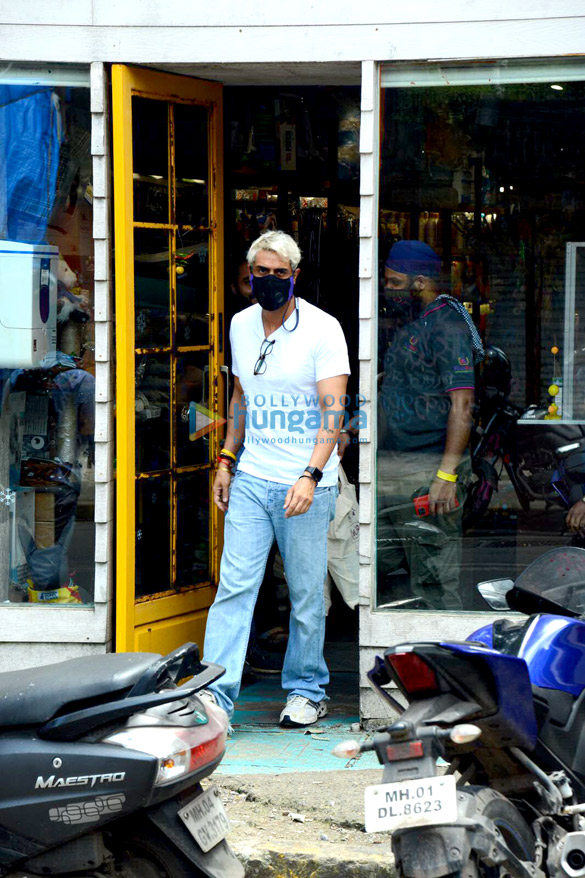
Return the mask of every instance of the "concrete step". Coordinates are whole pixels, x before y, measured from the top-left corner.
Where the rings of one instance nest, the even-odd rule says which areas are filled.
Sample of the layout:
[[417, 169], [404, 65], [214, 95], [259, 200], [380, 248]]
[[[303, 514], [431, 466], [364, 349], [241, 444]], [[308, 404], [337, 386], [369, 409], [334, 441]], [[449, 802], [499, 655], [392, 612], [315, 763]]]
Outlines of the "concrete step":
[[232, 826], [228, 841], [245, 867], [247, 878], [359, 878], [393, 878], [394, 870], [390, 839], [387, 834], [366, 834], [363, 827], [364, 787], [380, 780], [380, 769], [342, 768], [336, 771], [304, 771], [275, 774], [214, 775], [211, 781], [218, 787]]

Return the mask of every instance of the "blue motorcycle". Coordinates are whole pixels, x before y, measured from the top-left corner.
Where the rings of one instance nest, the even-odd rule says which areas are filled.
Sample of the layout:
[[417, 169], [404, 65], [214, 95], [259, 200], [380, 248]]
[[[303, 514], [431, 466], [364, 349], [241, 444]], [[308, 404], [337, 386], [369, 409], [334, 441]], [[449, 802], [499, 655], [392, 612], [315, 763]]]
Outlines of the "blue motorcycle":
[[523, 878], [585, 878], [585, 549], [569, 547], [554, 549], [537, 559], [515, 580], [496, 580], [480, 584], [479, 591], [493, 609], [515, 611], [529, 618], [502, 618], [477, 630], [464, 642], [413, 642], [388, 648], [368, 674], [369, 682], [400, 717], [361, 745], [350, 740], [335, 747], [336, 756], [351, 757], [373, 749], [383, 767], [382, 783], [365, 788], [366, 831], [391, 833], [397, 876], [408, 878], [504, 876]]

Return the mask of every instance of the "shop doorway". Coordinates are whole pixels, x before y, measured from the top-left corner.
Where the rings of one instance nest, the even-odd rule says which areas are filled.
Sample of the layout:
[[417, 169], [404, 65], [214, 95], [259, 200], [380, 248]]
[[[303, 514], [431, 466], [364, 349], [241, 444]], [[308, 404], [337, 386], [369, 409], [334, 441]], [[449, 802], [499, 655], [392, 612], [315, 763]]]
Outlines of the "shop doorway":
[[[226, 280], [226, 363], [231, 364], [227, 331], [233, 314], [248, 306], [249, 287], [238, 282], [247, 275], [245, 256], [250, 245], [263, 231], [279, 229], [294, 237], [303, 253], [295, 293], [340, 320], [350, 353], [351, 374], [348, 385], [348, 398], [354, 401], [358, 393], [359, 134], [360, 122], [360, 88], [349, 86], [272, 85], [236, 86], [224, 85], [225, 276]], [[286, 645], [289, 606], [282, 558], [273, 546], [256, 607], [247, 660], [253, 674], [279, 670]], [[357, 610], [348, 608], [333, 578], [339, 571], [332, 560], [326, 585], [327, 625], [327, 659], [332, 672], [348, 667], [357, 668]], [[358, 443], [349, 446], [342, 461], [350, 481], [358, 483]], [[348, 594], [353, 585], [341, 581]]]
[[210, 501], [213, 464], [221, 441], [217, 429], [225, 412], [225, 379], [222, 369], [223, 258], [221, 149], [222, 145], [222, 85], [138, 68], [112, 66], [116, 300], [116, 373], [117, 485], [116, 650], [167, 652], [189, 639], [202, 643], [207, 612], [215, 593], [219, 549], [218, 512]]
[[[303, 253], [298, 294], [340, 319], [347, 339], [352, 370], [349, 395], [358, 393], [359, 87], [237, 87], [140, 68], [112, 67], [114, 140], [117, 392], [117, 526], [116, 649], [168, 651], [188, 639], [203, 644], [206, 617], [218, 580], [223, 520], [211, 500], [212, 466], [220, 447], [230, 388], [229, 322], [235, 312], [248, 304], [238, 292], [237, 275], [251, 241], [267, 228], [279, 228], [295, 236]], [[279, 627], [286, 617], [286, 591], [275, 583], [283, 574], [278, 562], [267, 575], [256, 633]], [[357, 611], [349, 610], [332, 584], [329, 639], [357, 642]], [[351, 481], [358, 480], [357, 445], [348, 450], [345, 464]], [[193, 428], [207, 419], [214, 428], [202, 433]]]

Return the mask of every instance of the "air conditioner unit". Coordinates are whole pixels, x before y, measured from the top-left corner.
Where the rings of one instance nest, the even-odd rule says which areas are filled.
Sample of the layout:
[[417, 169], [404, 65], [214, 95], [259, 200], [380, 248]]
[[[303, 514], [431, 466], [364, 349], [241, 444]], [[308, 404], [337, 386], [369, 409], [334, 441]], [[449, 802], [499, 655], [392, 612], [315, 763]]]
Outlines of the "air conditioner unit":
[[0, 240], [0, 368], [36, 368], [47, 355], [55, 353], [56, 348], [58, 247], [49, 245], [24, 243]]

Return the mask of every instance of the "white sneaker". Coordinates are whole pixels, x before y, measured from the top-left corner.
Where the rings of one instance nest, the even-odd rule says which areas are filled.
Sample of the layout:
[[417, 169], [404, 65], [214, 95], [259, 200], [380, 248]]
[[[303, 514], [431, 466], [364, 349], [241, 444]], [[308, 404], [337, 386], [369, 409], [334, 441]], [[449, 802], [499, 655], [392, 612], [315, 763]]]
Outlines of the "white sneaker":
[[314, 702], [304, 696], [294, 695], [288, 701], [281, 713], [280, 718], [280, 725], [286, 727], [302, 727], [316, 723], [321, 718], [327, 714], [327, 706], [325, 701], [318, 702]]

